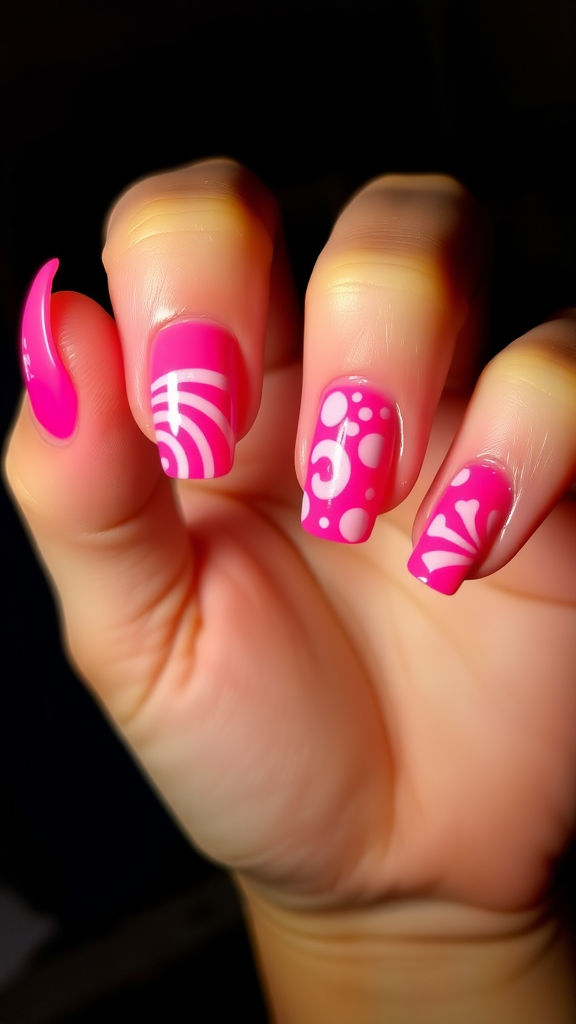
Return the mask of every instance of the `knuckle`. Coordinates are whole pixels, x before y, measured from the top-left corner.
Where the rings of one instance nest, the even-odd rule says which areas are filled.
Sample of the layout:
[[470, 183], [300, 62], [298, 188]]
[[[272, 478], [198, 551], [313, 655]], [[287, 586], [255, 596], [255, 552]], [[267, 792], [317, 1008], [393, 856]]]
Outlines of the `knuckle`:
[[397, 254], [384, 247], [355, 245], [346, 250], [326, 251], [317, 263], [307, 289], [307, 302], [313, 301], [322, 296], [328, 296], [331, 303], [345, 311], [350, 303], [377, 302], [379, 309], [383, 303], [389, 304], [396, 296], [398, 301], [412, 300], [441, 309], [450, 309], [463, 320], [467, 307], [465, 300], [455, 292], [450, 276], [440, 262], [428, 257], [411, 254]]
[[325, 287], [330, 279], [336, 280], [340, 289], [347, 274], [353, 288], [359, 281], [368, 285], [408, 292], [439, 302], [441, 306], [466, 303], [475, 290], [489, 252], [489, 227], [481, 207], [458, 181], [445, 175], [388, 175], [371, 181], [355, 196], [341, 214], [317, 263], [313, 277], [313, 288], [321, 279]]
[[278, 208], [274, 197], [250, 172], [235, 161], [223, 158], [201, 162], [144, 179], [130, 186], [113, 207], [108, 219], [103, 259], [105, 266], [119, 253], [152, 239], [184, 233], [206, 236], [223, 234], [251, 243], [256, 239], [270, 251], [278, 224]]
[[553, 411], [555, 418], [565, 410], [573, 424], [575, 418], [576, 402], [576, 340], [574, 336], [562, 339], [543, 330], [551, 325], [542, 325], [522, 338], [518, 339], [494, 357], [484, 370], [482, 376], [483, 387], [503, 392], [512, 397], [516, 405], [533, 407], [534, 411], [542, 406]]

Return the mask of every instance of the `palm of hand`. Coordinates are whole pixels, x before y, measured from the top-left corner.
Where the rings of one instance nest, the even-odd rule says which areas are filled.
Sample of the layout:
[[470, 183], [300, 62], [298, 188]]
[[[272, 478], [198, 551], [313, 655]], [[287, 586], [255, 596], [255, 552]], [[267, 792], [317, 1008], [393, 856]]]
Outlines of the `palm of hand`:
[[[567, 552], [574, 553], [574, 506], [560, 505], [511, 565], [495, 577], [469, 584], [451, 600], [431, 593], [407, 575], [405, 566], [414, 511], [445, 450], [459, 413], [449, 403], [439, 412], [421, 484], [400, 507], [380, 520], [369, 544], [349, 548], [311, 539], [300, 530], [295, 487], [288, 483], [293, 435], [291, 428], [267, 402], [223, 490], [188, 485], [179, 496], [193, 542], [194, 570], [189, 563], [170, 593], [154, 597], [145, 642], [137, 631], [127, 641], [129, 670], [154, 683], [141, 688], [129, 712], [117, 705], [113, 689], [103, 695], [141, 761], [194, 840], [205, 852], [266, 888], [273, 898], [303, 905], [351, 905], [396, 895], [441, 897], [502, 910], [528, 907], [543, 894], [553, 857], [563, 849], [573, 824], [576, 739], [572, 726], [576, 697], [570, 671], [575, 642], [572, 625], [574, 595]], [[276, 472], [263, 475], [262, 445], [275, 436]]]

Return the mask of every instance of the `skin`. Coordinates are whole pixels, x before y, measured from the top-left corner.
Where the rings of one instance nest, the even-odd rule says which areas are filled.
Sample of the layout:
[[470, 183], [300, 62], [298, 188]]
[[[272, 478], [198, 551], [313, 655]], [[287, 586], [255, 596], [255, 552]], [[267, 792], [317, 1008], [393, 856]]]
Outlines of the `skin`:
[[[72, 441], [56, 445], [37, 424], [25, 397], [11, 436], [6, 462], [9, 484], [57, 592], [69, 656], [182, 826], [202, 851], [231, 869], [243, 893], [275, 1019], [284, 1022], [434, 1020], [542, 1020], [571, 1020], [576, 1006], [565, 945], [547, 901], [555, 861], [572, 837], [576, 810], [576, 578], [576, 512], [568, 491], [576, 474], [576, 322], [569, 310], [514, 342], [488, 365], [473, 388], [484, 320], [491, 237], [482, 210], [460, 185], [447, 177], [386, 177], [367, 185], [342, 213], [314, 270], [305, 300], [303, 365], [298, 358], [302, 328], [274, 199], [248, 172], [229, 161], [211, 161], [138, 182], [121, 197], [109, 216], [104, 257], [116, 322], [86, 296], [57, 292], [52, 299], [53, 335], [79, 395], [79, 423]], [[244, 363], [237, 456], [231, 475], [218, 481], [168, 483], [154, 447], [147, 370], [151, 342], [158, 327], [179, 316], [206, 317], [226, 326], [237, 337]], [[351, 373], [368, 376], [394, 398], [401, 413], [403, 441], [374, 534], [364, 546], [336, 545], [304, 534], [299, 523], [301, 492], [320, 394], [332, 379]], [[485, 560], [453, 598], [436, 594], [407, 574], [406, 560], [440, 491], [463, 465], [482, 455], [498, 460], [514, 480], [515, 511]], [[454, 979], [462, 955], [479, 983], [457, 995], [453, 980], [438, 990], [439, 975]], [[407, 926], [421, 955], [414, 966], [401, 939]], [[396, 989], [387, 988], [385, 965], [392, 949]]]

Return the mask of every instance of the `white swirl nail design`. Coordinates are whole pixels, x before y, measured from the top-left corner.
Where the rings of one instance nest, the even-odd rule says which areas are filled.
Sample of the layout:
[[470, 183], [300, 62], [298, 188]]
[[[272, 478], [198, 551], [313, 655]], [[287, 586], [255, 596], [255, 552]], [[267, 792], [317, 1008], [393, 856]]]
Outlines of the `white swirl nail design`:
[[[221, 327], [207, 323], [186, 321], [169, 325], [158, 333], [153, 346], [151, 396], [153, 420], [162, 466], [169, 476], [181, 478], [212, 478], [229, 472], [233, 459], [235, 443], [236, 381], [234, 340]], [[192, 366], [186, 361], [192, 352], [199, 361]]]

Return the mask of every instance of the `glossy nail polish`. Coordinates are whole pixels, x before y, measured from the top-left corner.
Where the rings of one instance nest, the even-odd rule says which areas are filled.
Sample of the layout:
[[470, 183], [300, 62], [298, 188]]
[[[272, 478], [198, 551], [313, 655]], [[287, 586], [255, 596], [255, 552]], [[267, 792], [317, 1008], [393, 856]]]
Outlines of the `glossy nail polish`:
[[233, 462], [237, 425], [238, 357], [235, 338], [220, 325], [204, 321], [175, 321], [160, 329], [153, 340], [151, 355], [151, 397], [154, 427], [162, 465], [168, 476], [183, 479], [199, 479], [223, 476], [229, 472]]
[[426, 528], [417, 543], [408, 563], [410, 573], [436, 591], [448, 595], [454, 594], [473, 569], [484, 561], [498, 534], [504, 525], [512, 507], [513, 489], [507, 474], [503, 468], [492, 462], [478, 462], [469, 464], [457, 473], [430, 514]]
[[332, 383], [323, 395], [311, 447], [302, 507], [302, 525], [306, 531], [316, 536], [343, 543], [360, 543], [368, 539], [372, 531], [388, 481], [395, 452], [397, 429], [397, 416], [395, 407], [383, 393], [363, 378], [351, 377]]
[[53, 340], [50, 316], [50, 306], [52, 282], [59, 265], [58, 259], [52, 259], [40, 269], [31, 286], [23, 312], [21, 348], [22, 371], [34, 415], [43, 428], [56, 439], [67, 440], [73, 433], [76, 425], [78, 404], [76, 392]]

